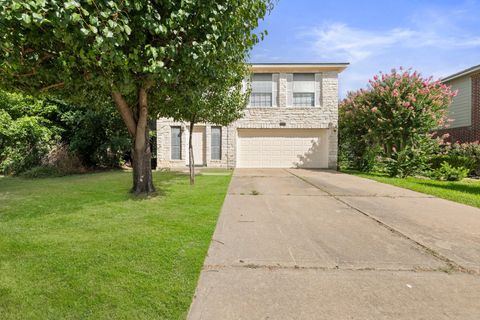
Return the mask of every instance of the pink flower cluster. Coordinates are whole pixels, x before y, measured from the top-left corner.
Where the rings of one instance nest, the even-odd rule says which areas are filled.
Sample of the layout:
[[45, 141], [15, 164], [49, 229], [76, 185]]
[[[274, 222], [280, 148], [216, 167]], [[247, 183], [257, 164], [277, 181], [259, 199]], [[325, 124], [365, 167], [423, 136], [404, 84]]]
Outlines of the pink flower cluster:
[[[400, 122], [410, 127], [411, 133], [420, 130], [426, 132], [440, 125], [446, 125], [446, 109], [452, 98], [457, 95], [457, 91], [452, 91], [450, 87], [431, 77], [423, 78], [419, 72], [401, 67], [397, 70], [393, 68], [389, 74], [381, 72], [370, 79], [368, 88], [350, 92], [340, 106], [343, 113], [344, 120], [354, 123], [367, 123], [371, 126], [376, 124], [380, 126], [394, 126]], [[384, 130], [386, 132], [398, 130], [399, 126]]]

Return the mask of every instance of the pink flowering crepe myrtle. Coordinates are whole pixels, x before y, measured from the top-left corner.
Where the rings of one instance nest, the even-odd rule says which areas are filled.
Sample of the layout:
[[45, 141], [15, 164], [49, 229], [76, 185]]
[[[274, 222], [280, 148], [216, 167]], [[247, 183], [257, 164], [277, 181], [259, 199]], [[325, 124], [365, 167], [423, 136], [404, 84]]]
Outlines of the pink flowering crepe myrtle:
[[344, 128], [344, 132], [349, 132], [366, 142], [380, 145], [387, 155], [400, 151], [408, 145], [412, 145], [421, 136], [425, 137], [430, 135], [434, 129], [448, 125], [447, 110], [452, 98], [457, 95], [457, 91], [452, 91], [450, 87], [432, 77], [424, 78], [419, 72], [401, 67], [397, 70], [393, 68], [390, 73], [380, 73], [371, 79], [367, 88], [349, 93], [346, 99], [340, 103], [340, 126]]

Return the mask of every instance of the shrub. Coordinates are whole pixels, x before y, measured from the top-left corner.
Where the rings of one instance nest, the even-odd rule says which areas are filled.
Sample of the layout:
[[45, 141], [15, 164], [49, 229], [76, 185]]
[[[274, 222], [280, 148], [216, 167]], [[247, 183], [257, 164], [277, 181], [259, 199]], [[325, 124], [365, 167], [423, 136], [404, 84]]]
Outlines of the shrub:
[[447, 162], [443, 162], [440, 167], [440, 168], [434, 170], [432, 174], [432, 177], [438, 180], [451, 181], [459, 181], [463, 179], [468, 175], [469, 171], [470, 170], [464, 167], [454, 167], [448, 163]]
[[57, 168], [49, 166], [37, 166], [21, 173], [20, 176], [24, 178], [33, 179], [37, 178], [41, 178], [58, 177], [66, 175], [63, 173]]
[[55, 139], [55, 130], [48, 127], [44, 124], [48, 121], [40, 117], [30, 116], [25, 116], [15, 119], [9, 118], [8, 121], [3, 122], [0, 134], [1, 145], [0, 152], [0, 171], [4, 174], [18, 174], [28, 169], [41, 164], [42, 159], [48, 152]]
[[399, 177], [403, 178], [405, 177], [424, 173], [428, 167], [427, 163], [430, 158], [430, 147], [423, 145], [418, 147], [410, 146], [400, 151], [392, 153], [391, 157], [387, 157], [383, 158], [384, 170], [389, 176], [395, 177]]
[[480, 176], [480, 142], [473, 142], [471, 143], [457, 143], [444, 145], [443, 148], [442, 155], [447, 155], [451, 157], [461, 157], [469, 159], [466, 165], [462, 165], [470, 169], [469, 173], [473, 175]]
[[362, 171], [373, 171], [378, 170], [382, 166], [381, 149], [379, 148], [375, 148], [359, 141], [356, 143], [350, 140], [343, 141], [341, 140], [339, 144], [339, 165], [341, 169], [354, 169]]
[[63, 141], [69, 145], [71, 151], [75, 153], [82, 161], [85, 166], [92, 167], [116, 167], [120, 165], [123, 157], [131, 148], [131, 141], [127, 131], [118, 113], [111, 105], [107, 105], [103, 108], [93, 109], [85, 107], [78, 107], [65, 105], [62, 106], [61, 123], [65, 130], [64, 134], [62, 135]]
[[[71, 173], [83, 172], [85, 167], [114, 167], [119, 165], [131, 147], [130, 139], [121, 119], [111, 104], [101, 108], [69, 105], [57, 100], [48, 100], [36, 99], [27, 95], [0, 90], [0, 174], [17, 174], [38, 166], [54, 166], [59, 168], [62, 172]], [[56, 157], [58, 163], [52, 164], [48, 157]], [[58, 143], [62, 144], [61, 150], [55, 147]]]
[[431, 160], [431, 169], [437, 169], [441, 167], [442, 163], [447, 163], [453, 167], [463, 167], [468, 169], [469, 173], [474, 171], [476, 169], [477, 161], [473, 158], [468, 157], [455, 154], [442, 154], [434, 156]]
[[4, 174], [18, 174], [33, 167], [41, 164], [42, 159], [48, 152], [51, 146], [58, 140], [61, 129], [53, 124], [47, 117], [55, 110], [55, 106], [42, 100], [35, 99], [29, 96], [0, 90], [0, 171]]
[[339, 129], [341, 154], [352, 157], [350, 163], [359, 166], [355, 169], [373, 168], [376, 164], [366, 163], [374, 161], [378, 157], [372, 156], [372, 152], [378, 152], [390, 174], [402, 176], [409, 175], [423, 169], [428, 163], [430, 153], [439, 142], [431, 138], [431, 131], [445, 123], [447, 108], [456, 92], [452, 92], [449, 87], [439, 81], [433, 81], [431, 77], [426, 79], [416, 72], [410, 70], [397, 72], [394, 68], [390, 74], [382, 74], [371, 80], [368, 88], [349, 93], [348, 97], [341, 103], [339, 111], [340, 117]]

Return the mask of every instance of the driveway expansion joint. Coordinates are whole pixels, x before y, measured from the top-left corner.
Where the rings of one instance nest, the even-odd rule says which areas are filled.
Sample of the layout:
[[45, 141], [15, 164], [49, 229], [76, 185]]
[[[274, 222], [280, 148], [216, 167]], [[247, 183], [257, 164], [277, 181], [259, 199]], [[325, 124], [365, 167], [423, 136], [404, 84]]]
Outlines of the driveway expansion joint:
[[[336, 200], [347, 206], [357, 212], [376, 222], [381, 226], [385, 228], [391, 232], [405, 239], [410, 241], [420, 248], [426, 253], [443, 262], [447, 265], [449, 270], [464, 273], [476, 275], [480, 275], [480, 272], [478, 271], [467, 268], [459, 264], [453, 260], [441, 254], [433, 249], [410, 237], [398, 230], [387, 224], [381, 220], [358, 208], [345, 201], [340, 198], [341, 196], [333, 194], [327, 190], [321, 188], [317, 185], [313, 183], [306, 178], [298, 175], [294, 173], [289, 170], [285, 169], [285, 171], [296, 177], [301, 180], [326, 193]], [[417, 197], [420, 198], [425, 198], [423, 197]]]
[[337, 266], [333, 267], [319, 266], [307, 266], [274, 264], [270, 265], [266, 264], [244, 263], [246, 264], [218, 265], [204, 265], [202, 270], [206, 272], [218, 272], [222, 270], [251, 269], [257, 269], [269, 271], [287, 270], [304, 271], [308, 270], [327, 271], [358, 271], [360, 272], [365, 271], [388, 272], [404, 272], [427, 273], [440, 273], [453, 274], [464, 273], [461, 271], [453, 268], [445, 267], [432, 268], [426, 267], [402, 268], [389, 268], [367, 267], [345, 267]]
[[308, 194], [304, 195], [294, 194], [259, 194], [253, 195], [249, 193], [228, 193], [228, 195], [239, 196], [249, 196], [253, 197], [266, 196], [273, 196], [277, 197], [279, 196], [298, 197], [331, 197], [331, 195], [325, 194]]

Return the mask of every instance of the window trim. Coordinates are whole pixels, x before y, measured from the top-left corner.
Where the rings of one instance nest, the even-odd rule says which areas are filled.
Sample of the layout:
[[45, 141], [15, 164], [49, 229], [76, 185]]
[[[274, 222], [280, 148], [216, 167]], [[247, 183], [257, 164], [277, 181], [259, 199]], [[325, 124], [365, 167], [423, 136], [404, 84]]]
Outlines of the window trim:
[[[170, 135], [171, 136], [170, 143], [170, 159], [173, 160], [182, 160], [182, 131], [181, 126], [171, 126]], [[173, 134], [174, 129], [178, 129], [179, 147], [178, 145], [179, 150], [178, 154], [178, 158], [174, 157], [173, 145], [174, 133]]]
[[[211, 127], [210, 142], [210, 156], [211, 160], [215, 161], [219, 161], [222, 160], [222, 127], [220, 126], [213, 126]], [[213, 131], [215, 130], [218, 129], [219, 131], [219, 137], [218, 154], [218, 158], [213, 157], [214, 153], [213, 152], [214, 148], [213, 143], [214, 140], [212, 139], [213, 135]], [[217, 147], [216, 145], [215, 148]]]
[[[292, 92], [292, 106], [295, 107], [310, 107], [315, 107], [315, 93], [309, 92]], [[310, 95], [312, 96], [311, 104], [296, 104], [295, 97], [296, 99], [295, 95]], [[298, 96], [296, 97], [299, 98]]]
[[[249, 107], [256, 108], [268, 108], [273, 107], [273, 94], [271, 93], [255, 92], [251, 92], [249, 102]], [[262, 104], [262, 100], [260, 100], [259, 104], [252, 104], [252, 98], [254, 94], [269, 96], [270, 104]], [[268, 100], [268, 99], [269, 98], [265, 99]], [[260, 99], [262, 99], [261, 97]]]
[[[315, 73], [292, 73], [291, 97], [291, 107], [296, 108], [312, 108], [316, 107], [316, 103], [317, 95], [315, 87], [317, 84]], [[297, 76], [302, 75], [307, 75], [312, 78], [312, 79], [308, 81], [311, 81], [313, 85], [313, 91], [295, 91], [295, 78], [296, 74]], [[295, 94], [309, 94], [313, 95], [313, 97], [312, 104], [308, 105], [307, 104], [303, 105], [296, 105], [295, 102]]]
[[[251, 90], [248, 105], [249, 108], [269, 108], [274, 107], [274, 98], [275, 100], [273, 87], [274, 85], [274, 74], [272, 73], [252, 73], [250, 77], [250, 86]], [[255, 75], [270, 75], [270, 91], [268, 92], [254, 92], [252, 86], [253, 88], [253, 79]], [[252, 102], [252, 98], [255, 93], [267, 95], [271, 96], [270, 97], [270, 104], [268, 105], [253, 105]]]

